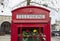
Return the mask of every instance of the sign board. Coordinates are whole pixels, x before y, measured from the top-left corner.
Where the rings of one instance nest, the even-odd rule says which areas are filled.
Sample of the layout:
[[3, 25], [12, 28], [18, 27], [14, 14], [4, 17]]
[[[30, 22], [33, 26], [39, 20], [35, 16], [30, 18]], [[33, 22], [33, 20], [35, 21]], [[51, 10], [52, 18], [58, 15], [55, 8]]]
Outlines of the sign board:
[[16, 19], [45, 19], [45, 15], [41, 14], [17, 14], [16, 17]]

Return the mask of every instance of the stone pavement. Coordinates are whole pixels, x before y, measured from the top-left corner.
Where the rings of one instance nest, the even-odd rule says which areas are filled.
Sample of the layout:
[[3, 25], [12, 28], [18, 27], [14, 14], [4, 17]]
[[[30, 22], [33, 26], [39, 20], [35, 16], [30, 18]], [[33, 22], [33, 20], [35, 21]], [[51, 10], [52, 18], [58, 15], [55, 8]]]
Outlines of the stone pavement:
[[0, 36], [0, 41], [10, 41], [10, 35], [6, 35], [4, 36]]
[[[6, 35], [4, 36], [0, 36], [0, 41], [11, 41], [10, 37], [11, 39], [10, 35]], [[51, 41], [60, 41], [60, 37], [58, 36], [54, 37], [53, 38], [52, 36]]]
[[58, 36], [54, 37], [53, 38], [52, 36], [51, 41], [60, 41], [60, 37]]

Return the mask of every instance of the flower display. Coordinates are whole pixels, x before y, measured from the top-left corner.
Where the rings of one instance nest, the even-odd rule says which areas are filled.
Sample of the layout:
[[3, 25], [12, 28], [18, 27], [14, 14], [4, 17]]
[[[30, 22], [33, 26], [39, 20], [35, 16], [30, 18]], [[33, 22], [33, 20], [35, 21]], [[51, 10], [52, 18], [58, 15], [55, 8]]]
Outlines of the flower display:
[[36, 36], [38, 35], [38, 30], [36, 29], [27, 29], [23, 30], [23, 34], [22, 32], [23, 36], [23, 41], [38, 41], [40, 39]]

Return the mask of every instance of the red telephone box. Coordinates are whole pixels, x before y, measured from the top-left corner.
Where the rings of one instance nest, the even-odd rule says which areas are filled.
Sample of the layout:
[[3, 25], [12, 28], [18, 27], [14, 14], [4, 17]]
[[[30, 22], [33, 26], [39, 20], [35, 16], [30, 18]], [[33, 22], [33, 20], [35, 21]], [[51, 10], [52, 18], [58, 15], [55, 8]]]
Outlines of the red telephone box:
[[35, 6], [28, 6], [24, 7], [21, 7], [12, 11], [12, 21], [11, 34], [11, 41], [51, 41], [51, 40], [50, 37], [51, 39], [50, 34], [50, 19], [49, 15], [50, 11], [44, 8]]

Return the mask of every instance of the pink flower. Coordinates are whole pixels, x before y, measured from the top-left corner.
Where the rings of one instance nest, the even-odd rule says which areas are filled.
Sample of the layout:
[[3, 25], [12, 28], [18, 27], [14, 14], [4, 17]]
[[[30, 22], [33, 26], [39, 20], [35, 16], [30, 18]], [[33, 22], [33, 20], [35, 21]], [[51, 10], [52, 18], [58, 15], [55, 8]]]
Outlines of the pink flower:
[[26, 31], [27, 33], [30, 32], [28, 29]]

